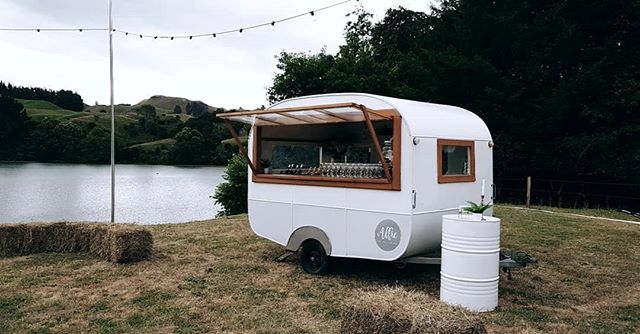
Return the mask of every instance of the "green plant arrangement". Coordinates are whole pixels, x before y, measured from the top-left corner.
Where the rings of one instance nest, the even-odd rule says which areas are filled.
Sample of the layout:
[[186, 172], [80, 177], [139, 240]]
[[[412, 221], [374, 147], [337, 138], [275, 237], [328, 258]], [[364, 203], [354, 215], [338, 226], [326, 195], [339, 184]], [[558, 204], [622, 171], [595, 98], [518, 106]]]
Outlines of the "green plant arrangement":
[[261, 162], [261, 167], [266, 168], [272, 167], [270, 166], [272, 165], [270, 160], [268, 159], [262, 159]]
[[266, 159], [262, 159], [260, 163], [260, 165], [262, 168], [264, 173], [269, 174], [271, 171], [271, 167], [272, 165], [270, 160]]
[[485, 204], [481, 202], [482, 203], [477, 203], [470, 201], [465, 201], [471, 206], [464, 208], [465, 211], [473, 213], [477, 213], [481, 214], [485, 211], [493, 206], [493, 204], [489, 203]]

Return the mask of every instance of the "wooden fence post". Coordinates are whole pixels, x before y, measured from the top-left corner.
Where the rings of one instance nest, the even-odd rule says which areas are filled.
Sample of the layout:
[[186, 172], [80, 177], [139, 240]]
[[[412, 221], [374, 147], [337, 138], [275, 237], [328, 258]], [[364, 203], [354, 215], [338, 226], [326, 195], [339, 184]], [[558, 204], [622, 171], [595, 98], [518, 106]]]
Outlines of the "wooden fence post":
[[526, 200], [526, 207], [528, 208], [530, 207], [531, 193], [531, 180], [532, 180], [531, 176], [529, 176], [527, 177], [527, 181]]

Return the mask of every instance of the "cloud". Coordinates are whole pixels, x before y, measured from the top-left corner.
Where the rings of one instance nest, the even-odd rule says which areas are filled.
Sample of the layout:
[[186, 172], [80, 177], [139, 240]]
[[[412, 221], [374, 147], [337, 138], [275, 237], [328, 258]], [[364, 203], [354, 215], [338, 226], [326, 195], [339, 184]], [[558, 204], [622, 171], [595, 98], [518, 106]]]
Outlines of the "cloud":
[[[283, 50], [295, 52], [317, 52], [326, 46], [328, 52], [336, 52], [343, 41], [343, 29], [348, 19], [344, 16], [356, 7], [354, 2], [270, 27], [212, 38], [185, 40], [140, 39], [134, 36], [114, 35], [115, 98], [117, 103], [135, 103], [154, 94], [181, 96], [228, 108], [253, 108], [266, 103], [266, 89], [270, 84], [276, 69], [274, 56]], [[0, 66], [0, 80], [22, 85], [43, 86], [54, 89], [70, 89], [80, 92], [86, 103], [109, 102], [108, 63], [108, 34], [104, 32], [85, 32], [79, 33], [60, 33], [48, 32], [32, 33], [0, 32], [0, 62], [11, 66]], [[122, 30], [161, 35], [203, 33], [237, 28], [278, 19], [335, 3], [338, 0], [272, 0], [268, 1], [240, 0], [207, 1], [202, 0], [113, 0], [114, 26]], [[107, 0], [0, 0], [0, 21], [3, 27], [107, 27]], [[381, 18], [387, 8], [401, 5], [416, 10], [428, 10], [429, 2], [406, 0], [387, 1], [361, 0], [365, 8]]]

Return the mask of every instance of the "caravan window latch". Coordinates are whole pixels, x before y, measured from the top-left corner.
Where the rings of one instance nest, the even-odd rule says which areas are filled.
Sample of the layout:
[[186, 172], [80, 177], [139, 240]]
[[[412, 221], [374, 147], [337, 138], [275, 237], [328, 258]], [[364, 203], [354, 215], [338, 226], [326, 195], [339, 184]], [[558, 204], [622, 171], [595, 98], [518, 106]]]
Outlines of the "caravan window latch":
[[415, 209], [416, 207], [416, 191], [414, 190], [412, 190], [412, 208]]

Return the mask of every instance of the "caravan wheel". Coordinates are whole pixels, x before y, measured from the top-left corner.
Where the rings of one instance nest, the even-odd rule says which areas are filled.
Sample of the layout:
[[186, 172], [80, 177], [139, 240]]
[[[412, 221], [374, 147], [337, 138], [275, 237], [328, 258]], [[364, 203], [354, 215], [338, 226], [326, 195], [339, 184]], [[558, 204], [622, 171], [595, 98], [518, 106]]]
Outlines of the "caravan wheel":
[[326, 253], [323, 246], [319, 242], [315, 240], [307, 240], [302, 246], [300, 253], [300, 262], [302, 267], [304, 271], [308, 273], [317, 275], [325, 273], [328, 269], [329, 265], [329, 258]]

